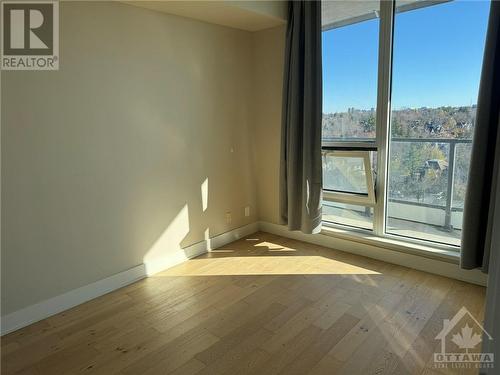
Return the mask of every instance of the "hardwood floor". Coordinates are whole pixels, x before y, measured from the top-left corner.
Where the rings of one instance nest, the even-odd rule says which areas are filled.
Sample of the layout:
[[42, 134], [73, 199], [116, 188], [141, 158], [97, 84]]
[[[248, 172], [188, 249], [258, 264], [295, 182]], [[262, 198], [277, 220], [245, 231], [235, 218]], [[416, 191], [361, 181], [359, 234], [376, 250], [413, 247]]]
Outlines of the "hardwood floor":
[[451, 318], [463, 305], [482, 320], [485, 288], [438, 276], [264, 233], [257, 233], [208, 254], [189, 261], [156, 275], [5, 336], [1, 340], [2, 374], [106, 374], [183, 374], [414, 374], [476, 373], [471, 370], [437, 370], [432, 368], [433, 354], [440, 344], [434, 338], [441, 329], [443, 320]]

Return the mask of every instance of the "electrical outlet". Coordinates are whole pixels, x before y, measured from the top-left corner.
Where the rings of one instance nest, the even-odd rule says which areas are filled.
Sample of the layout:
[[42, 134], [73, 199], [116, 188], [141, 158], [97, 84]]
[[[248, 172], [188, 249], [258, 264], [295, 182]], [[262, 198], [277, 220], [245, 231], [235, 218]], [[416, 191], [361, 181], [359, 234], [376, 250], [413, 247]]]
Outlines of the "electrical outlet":
[[245, 209], [245, 213], [244, 211], [245, 217], [249, 217], [250, 215], [250, 206], [246, 206]]
[[232, 217], [231, 212], [226, 212], [226, 224], [230, 224], [232, 220]]

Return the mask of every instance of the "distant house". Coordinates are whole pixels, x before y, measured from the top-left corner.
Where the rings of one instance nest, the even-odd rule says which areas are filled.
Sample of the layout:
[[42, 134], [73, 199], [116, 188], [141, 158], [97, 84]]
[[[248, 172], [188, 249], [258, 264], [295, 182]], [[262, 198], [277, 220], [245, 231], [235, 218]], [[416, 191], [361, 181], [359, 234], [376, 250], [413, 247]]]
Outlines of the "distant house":
[[425, 162], [424, 167], [427, 170], [431, 169], [432, 170], [442, 172], [448, 169], [448, 163], [446, 160], [438, 159], [430, 159]]
[[460, 129], [464, 129], [469, 130], [472, 128], [472, 123], [468, 121], [459, 121], [458, 123], [457, 121], [456, 127]]
[[441, 124], [437, 124], [433, 122], [428, 122], [425, 124], [425, 128], [429, 133], [433, 134], [437, 134], [440, 133], [442, 129], [442, 125]]

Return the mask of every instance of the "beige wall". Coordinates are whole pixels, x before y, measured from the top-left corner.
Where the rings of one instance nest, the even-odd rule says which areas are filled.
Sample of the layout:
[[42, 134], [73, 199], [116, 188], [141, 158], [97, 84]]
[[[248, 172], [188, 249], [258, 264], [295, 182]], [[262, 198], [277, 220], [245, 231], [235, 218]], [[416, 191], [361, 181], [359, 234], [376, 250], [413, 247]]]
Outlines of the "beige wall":
[[254, 33], [254, 82], [255, 108], [253, 116], [253, 127], [254, 159], [258, 205], [259, 211], [259, 219], [265, 221], [273, 223], [279, 223], [279, 172], [281, 129], [281, 114], [284, 48], [285, 44], [285, 26], [278, 27]]
[[[257, 187], [264, 220], [272, 221], [273, 209], [266, 209], [276, 198], [275, 181], [279, 108], [275, 108], [281, 88], [275, 74], [280, 72], [281, 52], [273, 43], [281, 39], [281, 31], [272, 30], [254, 35], [249, 33], [159, 13], [123, 4], [89, 2], [85, 3], [60, 3], [60, 70], [52, 72], [2, 72], [2, 278], [2, 315], [98, 280], [189, 245], [203, 240], [207, 229], [212, 236], [257, 220], [250, 138], [251, 110], [254, 102], [253, 61], [257, 60], [258, 114], [255, 119], [258, 170]], [[201, 187], [208, 178], [208, 208], [203, 211]], [[232, 211], [232, 224], [226, 224], [225, 211]], [[243, 217], [246, 204], [251, 206], [251, 217]]]

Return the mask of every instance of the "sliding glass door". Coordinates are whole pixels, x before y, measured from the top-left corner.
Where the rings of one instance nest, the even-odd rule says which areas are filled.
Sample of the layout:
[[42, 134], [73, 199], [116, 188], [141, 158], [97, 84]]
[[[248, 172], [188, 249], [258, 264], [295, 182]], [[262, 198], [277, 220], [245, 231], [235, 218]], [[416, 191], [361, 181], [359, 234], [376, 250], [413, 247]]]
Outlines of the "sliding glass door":
[[377, 235], [412, 241], [425, 241], [430, 244], [459, 247], [464, 198], [467, 180], [478, 91], [490, 1], [405, 1], [357, 2], [324, 1], [323, 6], [323, 67], [324, 79], [323, 120], [324, 224], [342, 225], [372, 231]]

